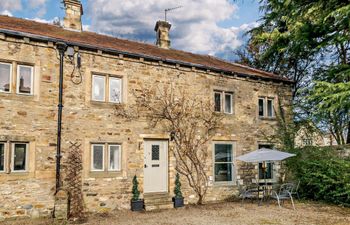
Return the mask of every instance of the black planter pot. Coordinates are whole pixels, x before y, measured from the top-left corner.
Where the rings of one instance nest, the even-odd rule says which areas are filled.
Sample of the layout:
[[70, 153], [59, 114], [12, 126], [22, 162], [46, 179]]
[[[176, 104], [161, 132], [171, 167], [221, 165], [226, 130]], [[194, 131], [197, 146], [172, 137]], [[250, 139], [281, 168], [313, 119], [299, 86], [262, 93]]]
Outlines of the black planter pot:
[[136, 200], [131, 200], [131, 210], [134, 211], [142, 211], [144, 208], [144, 200], [138, 200], [134, 201]]
[[184, 198], [182, 197], [173, 197], [174, 207], [175, 208], [183, 207], [184, 205]]

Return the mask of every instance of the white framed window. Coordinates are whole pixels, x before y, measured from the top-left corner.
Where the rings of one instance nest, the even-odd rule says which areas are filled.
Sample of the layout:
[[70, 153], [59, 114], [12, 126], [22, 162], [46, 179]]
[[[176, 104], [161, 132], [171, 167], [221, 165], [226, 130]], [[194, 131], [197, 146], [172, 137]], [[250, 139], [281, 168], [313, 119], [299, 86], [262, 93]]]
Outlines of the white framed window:
[[28, 143], [12, 143], [12, 149], [11, 166], [12, 172], [26, 172], [28, 169], [28, 155], [29, 147]]
[[269, 98], [267, 100], [267, 117], [274, 117], [274, 108], [273, 99]]
[[104, 144], [92, 144], [91, 157], [91, 171], [104, 171], [104, 163], [105, 165], [104, 154], [105, 148]]
[[122, 99], [122, 81], [121, 79], [116, 77], [111, 77], [110, 75], [109, 80], [109, 102], [117, 103], [121, 103]]
[[232, 93], [225, 93], [225, 102], [224, 107], [225, 105], [224, 111], [225, 113], [232, 114], [233, 111], [232, 107], [233, 97]]
[[221, 91], [214, 91], [214, 111], [217, 112], [222, 112], [228, 114], [233, 114], [233, 93], [229, 92]]
[[312, 146], [313, 142], [311, 138], [304, 138], [303, 141], [303, 145], [306, 146]]
[[233, 156], [234, 158], [233, 149], [233, 144], [231, 143], [214, 143], [214, 151], [213, 149], [214, 155], [214, 182], [219, 183], [225, 182], [228, 183], [232, 183], [234, 180], [234, 166], [233, 162], [234, 162]]
[[265, 115], [265, 99], [263, 98], [259, 98], [258, 103], [258, 107], [259, 115], [260, 117], [264, 117]]
[[[258, 163], [258, 169], [259, 173], [258, 175], [260, 180], [265, 179], [273, 179], [274, 177], [274, 173], [273, 162], [266, 162], [264, 163]], [[258, 147], [258, 149], [266, 148], [269, 149], [274, 149], [273, 144], [259, 144]]]
[[0, 143], [0, 173], [5, 171], [5, 143]]
[[106, 89], [105, 91], [106, 82], [106, 78], [105, 76], [97, 75], [93, 75], [92, 78], [92, 100], [97, 101], [105, 101], [105, 97]]
[[9, 93], [11, 92], [12, 73], [12, 64], [6, 63], [0, 63], [0, 92]]
[[33, 68], [32, 66], [18, 65], [17, 72], [17, 94], [29, 95], [33, 95], [33, 89], [34, 79]]
[[96, 144], [92, 144], [91, 147], [91, 171], [94, 172], [106, 172], [108, 171], [113, 172], [117, 172], [121, 171], [121, 154], [122, 148], [121, 144], [107, 143], [100, 143]]
[[272, 118], [276, 117], [275, 116], [274, 109], [274, 98], [266, 97], [259, 97], [258, 100], [258, 113], [259, 117]]
[[103, 102], [118, 103], [118, 104], [122, 102], [122, 78], [109, 75], [92, 75], [92, 100], [95, 101]]
[[121, 169], [121, 145], [111, 144], [109, 145], [108, 146], [108, 170], [111, 171], [120, 171]]
[[214, 92], [214, 110], [217, 112], [221, 112], [221, 111], [222, 105], [221, 107], [222, 101], [222, 93], [220, 92], [216, 92], [218, 91]]

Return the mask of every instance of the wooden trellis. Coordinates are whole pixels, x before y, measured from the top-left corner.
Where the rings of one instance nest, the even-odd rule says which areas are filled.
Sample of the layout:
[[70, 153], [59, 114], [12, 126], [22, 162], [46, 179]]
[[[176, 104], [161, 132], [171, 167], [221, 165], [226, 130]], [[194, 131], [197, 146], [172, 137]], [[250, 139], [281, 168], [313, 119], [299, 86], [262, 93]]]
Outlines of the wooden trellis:
[[84, 206], [82, 188], [82, 173], [83, 165], [82, 158], [81, 145], [76, 142], [70, 142], [70, 146], [68, 155], [66, 163], [66, 176], [64, 180], [65, 182], [65, 186], [68, 192], [69, 198], [69, 218], [74, 219], [84, 219]]

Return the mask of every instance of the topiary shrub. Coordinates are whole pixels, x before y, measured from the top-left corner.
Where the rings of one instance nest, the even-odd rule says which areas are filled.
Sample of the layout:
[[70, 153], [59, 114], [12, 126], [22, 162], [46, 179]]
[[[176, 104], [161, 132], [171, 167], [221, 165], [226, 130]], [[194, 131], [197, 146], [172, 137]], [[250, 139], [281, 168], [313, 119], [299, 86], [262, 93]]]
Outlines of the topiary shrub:
[[133, 201], [137, 201], [139, 200], [140, 192], [138, 189], [138, 184], [137, 177], [136, 174], [133, 178], [133, 183], [132, 192], [133, 196], [132, 199]]
[[182, 195], [181, 188], [181, 184], [179, 175], [177, 172], [176, 176], [175, 183], [174, 193], [176, 198], [180, 198], [184, 197]]

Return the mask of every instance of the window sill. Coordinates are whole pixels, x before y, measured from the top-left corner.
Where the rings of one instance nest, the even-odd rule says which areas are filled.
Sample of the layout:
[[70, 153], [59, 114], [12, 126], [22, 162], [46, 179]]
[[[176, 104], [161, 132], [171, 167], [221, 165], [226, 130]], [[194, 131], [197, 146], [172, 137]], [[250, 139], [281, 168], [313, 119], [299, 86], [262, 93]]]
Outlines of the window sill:
[[16, 92], [15, 94], [19, 96], [34, 96], [32, 93], [28, 94], [24, 93], [20, 93]]
[[91, 100], [90, 103], [91, 105], [98, 106], [109, 107], [113, 107], [118, 106], [124, 104], [122, 103], [107, 102], [105, 101], [97, 101]]
[[96, 178], [110, 178], [121, 177], [123, 175], [122, 171], [90, 171], [89, 173], [89, 177]]
[[278, 119], [275, 117], [263, 117], [259, 116], [259, 119], [261, 120], [274, 121]]
[[17, 93], [9, 92], [0, 92], [0, 96], [11, 100], [26, 100], [24, 101], [33, 100], [34, 102], [35, 98], [35, 95], [15, 94]]
[[8, 181], [19, 180], [28, 179], [33, 177], [33, 174], [27, 171], [28, 172], [13, 172], [9, 173], [3, 172], [0, 173], [0, 181]]
[[221, 114], [225, 116], [234, 116], [234, 113], [230, 113], [219, 111], [221, 112], [217, 111], [214, 111], [214, 113], [219, 114]]
[[227, 182], [215, 182], [214, 180], [213, 185], [213, 187], [229, 187], [237, 185], [234, 183], [236, 182], [231, 181]]

